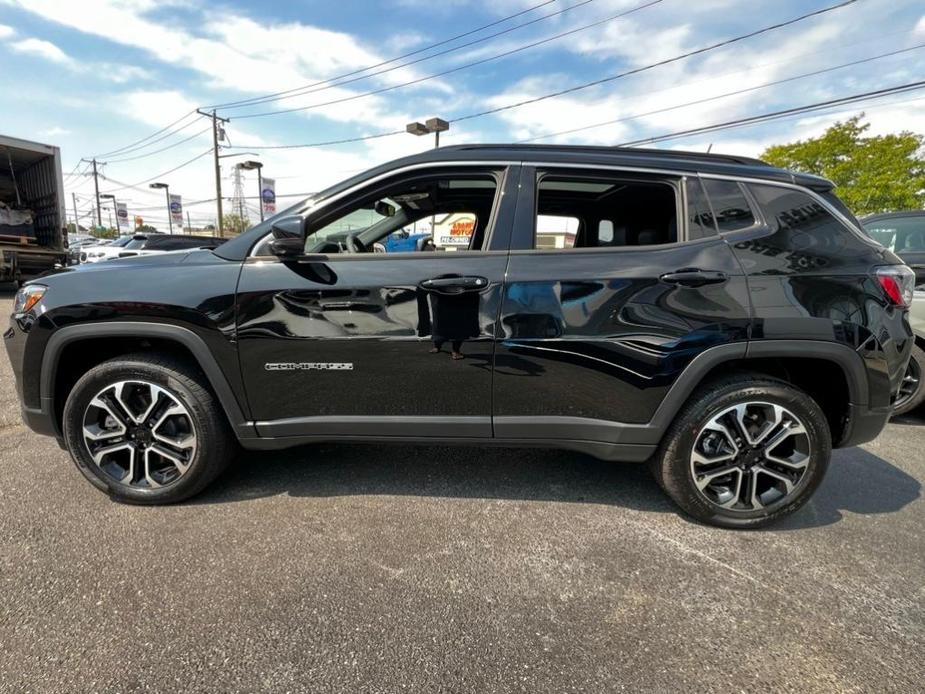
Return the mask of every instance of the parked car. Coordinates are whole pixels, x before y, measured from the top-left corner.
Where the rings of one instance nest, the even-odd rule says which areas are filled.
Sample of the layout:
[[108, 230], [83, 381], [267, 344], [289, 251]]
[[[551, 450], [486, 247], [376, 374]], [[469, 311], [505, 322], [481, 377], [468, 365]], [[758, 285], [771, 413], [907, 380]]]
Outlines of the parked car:
[[910, 311], [910, 322], [915, 338], [915, 343], [894, 408], [894, 415], [902, 415], [913, 411], [925, 402], [925, 285], [916, 291]]
[[180, 234], [157, 234], [135, 234], [130, 241], [123, 246], [118, 253], [117, 257], [122, 258], [155, 254], [201, 248], [215, 248], [226, 240], [218, 237]]
[[78, 258], [80, 263], [93, 263], [117, 257], [120, 250], [125, 246], [133, 239], [133, 235], [123, 235], [111, 240], [103, 240], [99, 243], [81, 247], [78, 252]]
[[925, 210], [878, 214], [865, 217], [862, 221], [864, 228], [871, 237], [898, 255], [916, 273], [916, 285], [925, 286]]
[[[890, 416], [914, 344], [907, 317], [914, 277], [897, 255], [870, 240], [825, 179], [781, 170], [744, 157], [622, 148], [475, 145], [441, 148], [374, 168], [297, 205], [213, 250], [116, 260], [61, 270], [22, 289], [5, 339], [26, 421], [37, 432], [58, 438], [89, 483], [118, 500], [142, 505], [175, 502], [201, 492], [226, 467], [236, 445], [263, 451], [328, 440], [558, 447], [616, 461], [648, 462], [661, 486], [684, 511], [703, 522], [736, 528], [761, 526], [791, 514], [808, 500], [826, 473], [832, 448], [851, 446], [876, 438]], [[462, 214], [471, 220], [467, 243], [447, 253], [428, 243], [411, 252], [374, 253], [375, 246], [395, 231], [435, 215]], [[344, 234], [344, 218], [361, 209], [376, 213], [359, 231]]]

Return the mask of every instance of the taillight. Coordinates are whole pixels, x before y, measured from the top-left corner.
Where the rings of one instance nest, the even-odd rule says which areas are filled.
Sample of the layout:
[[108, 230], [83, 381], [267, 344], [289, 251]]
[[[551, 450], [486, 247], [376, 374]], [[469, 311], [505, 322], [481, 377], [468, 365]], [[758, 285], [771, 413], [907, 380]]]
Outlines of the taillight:
[[904, 265], [891, 265], [877, 268], [875, 277], [891, 305], [903, 307], [908, 307], [912, 302], [914, 290], [915, 276], [912, 270]]

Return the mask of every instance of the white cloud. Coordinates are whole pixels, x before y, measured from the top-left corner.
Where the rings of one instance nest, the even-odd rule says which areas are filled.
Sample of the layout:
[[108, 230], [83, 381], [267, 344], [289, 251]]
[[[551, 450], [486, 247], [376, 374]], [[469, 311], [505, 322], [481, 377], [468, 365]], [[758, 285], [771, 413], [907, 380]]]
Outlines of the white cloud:
[[0, 24], [0, 40], [6, 39], [12, 37], [16, 33], [14, 29], [8, 25]]
[[41, 135], [44, 137], [58, 137], [70, 134], [71, 132], [70, 130], [59, 126], [53, 126], [41, 131]]
[[72, 65], [72, 59], [54, 44], [45, 40], [33, 38], [27, 38], [10, 44], [11, 49], [24, 54], [33, 55], [63, 65]]
[[925, 15], [923, 15], [918, 22], [915, 28], [915, 33], [920, 35], [925, 34]]
[[[129, 3], [117, 3], [112, 0], [85, 0], [80, 3], [64, 3], [57, 0], [11, 0], [23, 9], [72, 28], [149, 51], [161, 62], [194, 70], [206, 77], [200, 87], [209, 90], [223, 89], [240, 93], [259, 94], [290, 89], [295, 85], [311, 84], [382, 61], [381, 57], [363, 47], [363, 43], [351, 35], [297, 23], [268, 25], [240, 15], [204, 11], [203, 34], [195, 35], [187, 30], [153, 20], [147, 13], [160, 9], [160, 3], [150, 0], [133, 0]], [[374, 96], [305, 112], [337, 121], [360, 123], [391, 121], [401, 123], [408, 115], [391, 111], [382, 98]], [[356, 88], [333, 87], [280, 102], [265, 104], [263, 109], [298, 108], [347, 99], [370, 87], [364, 83]], [[407, 68], [391, 71], [381, 79], [394, 83], [414, 77], [416, 73]]]

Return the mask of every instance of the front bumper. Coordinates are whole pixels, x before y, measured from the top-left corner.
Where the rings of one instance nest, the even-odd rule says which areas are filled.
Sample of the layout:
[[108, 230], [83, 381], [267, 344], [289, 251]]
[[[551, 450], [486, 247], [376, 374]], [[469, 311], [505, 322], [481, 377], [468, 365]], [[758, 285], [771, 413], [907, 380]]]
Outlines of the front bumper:
[[[23, 420], [28, 427], [39, 434], [60, 437], [51, 399], [41, 398], [37, 391], [40, 377], [41, 354], [33, 354], [34, 350], [27, 349], [31, 331], [36, 321], [35, 315], [27, 314], [22, 316], [12, 315], [9, 328], [3, 333], [4, 344], [13, 372]], [[27, 390], [35, 393], [35, 402], [29, 402], [25, 394]], [[33, 381], [27, 384], [27, 371]]]

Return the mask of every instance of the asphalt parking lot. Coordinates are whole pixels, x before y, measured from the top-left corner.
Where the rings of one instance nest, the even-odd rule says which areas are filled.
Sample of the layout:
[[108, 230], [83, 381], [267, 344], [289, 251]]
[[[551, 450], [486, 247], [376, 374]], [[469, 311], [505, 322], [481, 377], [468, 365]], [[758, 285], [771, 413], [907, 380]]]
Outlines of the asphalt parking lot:
[[[925, 684], [925, 412], [892, 424], [878, 440], [861, 448], [837, 451], [828, 476], [811, 504], [771, 531], [733, 532], [699, 526], [679, 516], [641, 466], [611, 464], [560, 451], [328, 445], [243, 456], [217, 485], [193, 502], [167, 508], [136, 508], [113, 503], [88, 485], [54, 441], [34, 436], [22, 426], [6, 354], [0, 355], [0, 692], [163, 691], [392, 691], [667, 692], [682, 691], [919, 692]], [[0, 314], [9, 314], [10, 294], [0, 296]]]

